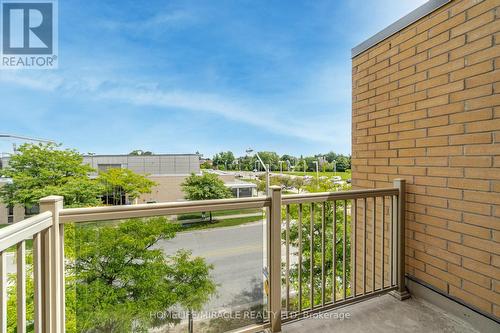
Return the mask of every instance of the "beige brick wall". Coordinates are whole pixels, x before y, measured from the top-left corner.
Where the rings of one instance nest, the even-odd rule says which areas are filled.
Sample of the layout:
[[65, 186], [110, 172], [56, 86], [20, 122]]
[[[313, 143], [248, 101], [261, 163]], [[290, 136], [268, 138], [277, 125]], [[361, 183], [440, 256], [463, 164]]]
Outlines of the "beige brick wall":
[[393, 178], [405, 178], [408, 184], [406, 269], [407, 273], [487, 313], [500, 318], [500, 32], [500, 0], [455, 0], [352, 59], [353, 83], [352, 146], [353, 184], [355, 188], [391, 187]]

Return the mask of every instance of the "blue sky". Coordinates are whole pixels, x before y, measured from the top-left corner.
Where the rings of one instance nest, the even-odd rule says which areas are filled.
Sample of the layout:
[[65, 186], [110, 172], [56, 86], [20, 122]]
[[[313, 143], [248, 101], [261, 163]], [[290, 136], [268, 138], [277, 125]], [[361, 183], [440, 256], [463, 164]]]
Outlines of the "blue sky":
[[[250, 146], [256, 149], [306, 155], [331, 151], [350, 154], [351, 124], [351, 48], [425, 2], [425, 0], [279, 1], [266, 0], [229, 1], [139, 1], [65, 0], [59, 2], [59, 70], [0, 70], [0, 132], [51, 139], [86, 153], [127, 153], [134, 149], [150, 150], [159, 153], [190, 153], [198, 151], [208, 156], [222, 150], [231, 150], [240, 156]], [[8, 151], [11, 143], [2, 141], [0, 151]]]

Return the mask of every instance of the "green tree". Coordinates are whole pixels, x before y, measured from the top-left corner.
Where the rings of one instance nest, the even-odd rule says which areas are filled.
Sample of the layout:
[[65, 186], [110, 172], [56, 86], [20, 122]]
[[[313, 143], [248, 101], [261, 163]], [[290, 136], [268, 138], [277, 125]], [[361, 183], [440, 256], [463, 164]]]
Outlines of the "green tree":
[[[106, 171], [100, 172], [97, 179], [103, 186], [105, 190], [104, 194], [107, 196], [111, 196], [114, 204], [116, 204], [118, 198], [120, 202], [122, 193], [128, 197], [130, 201], [133, 201], [142, 194], [147, 193], [151, 193], [152, 187], [156, 185], [156, 183], [145, 176], [136, 173], [128, 169], [116, 168], [111, 168]], [[120, 196], [117, 198], [117, 193]]]
[[337, 159], [338, 154], [337, 154], [332, 151], [328, 152], [328, 153], [323, 155], [328, 162], [330, 163]]
[[[26, 255], [26, 271], [27, 275], [26, 280], [26, 324], [27, 332], [31, 333], [34, 332], [34, 301], [33, 268], [32, 264], [33, 260], [32, 254], [29, 250]], [[74, 279], [74, 275], [67, 275], [65, 279], [66, 289], [66, 296], [65, 300], [66, 312], [65, 324], [67, 333], [72, 333], [76, 332], [76, 303]], [[15, 274], [9, 274], [8, 277], [9, 281], [9, 285], [7, 290], [8, 294], [7, 309], [8, 314], [7, 321], [7, 333], [17, 333], [17, 299], [16, 276]]]
[[189, 312], [189, 332], [193, 333], [193, 311], [200, 311], [204, 305], [216, 291], [216, 286], [210, 277], [211, 266], [206, 265], [204, 259], [199, 257], [192, 259], [190, 257], [191, 253], [187, 251], [179, 251], [177, 254], [175, 265], [171, 267], [171, 271], [173, 278], [176, 283], [173, 291], [176, 295], [180, 296], [179, 301], [180, 305]]
[[[302, 223], [299, 223], [299, 205], [290, 205], [289, 211], [290, 221], [290, 231], [289, 238], [291, 255], [297, 257], [300, 243], [302, 250], [302, 265], [295, 263], [291, 264], [289, 275], [291, 285], [293, 290], [298, 291], [299, 282], [302, 286], [302, 308], [308, 308], [310, 304], [310, 281], [311, 255], [313, 264], [313, 277], [314, 293], [313, 298], [316, 306], [321, 302], [322, 274], [321, 266], [322, 266], [321, 256], [323, 243], [321, 239], [323, 208], [325, 219], [325, 245], [324, 249], [325, 257], [324, 261], [325, 267], [325, 295], [330, 298], [334, 292], [338, 300], [342, 295], [342, 290], [345, 285], [347, 297], [351, 294], [351, 218], [349, 213], [345, 222], [346, 240], [346, 280], [343, 282], [343, 263], [344, 208], [350, 209], [350, 201], [337, 200], [335, 210], [332, 201], [326, 201], [324, 205], [316, 203], [310, 203], [303, 204], [301, 209]], [[337, 187], [330, 182], [326, 181], [320, 183], [320, 187], [308, 186], [310, 192], [334, 191]], [[296, 296], [291, 301], [292, 309], [297, 309], [299, 300]], [[333, 248], [333, 233], [335, 229], [335, 252]], [[282, 242], [285, 243], [286, 235], [284, 230], [282, 234]], [[302, 243], [299, 238], [299, 228], [302, 235]], [[313, 246], [313, 251], [311, 254], [311, 241]], [[311, 214], [313, 222], [311, 231]], [[344, 207], [346, 202], [349, 207]], [[335, 278], [335, 290], [333, 282]], [[294, 179], [301, 179], [299, 176]], [[310, 238], [312, 233], [314, 237]]]
[[[322, 277], [321, 263], [322, 244], [321, 239], [322, 229], [322, 204], [302, 204], [302, 223], [299, 225], [299, 205], [291, 205], [289, 211], [291, 221], [289, 241], [292, 256], [297, 258], [300, 243], [302, 250], [302, 265], [295, 263], [291, 264], [289, 274], [292, 290], [297, 290], [300, 282], [302, 285], [302, 308], [308, 308], [310, 304], [310, 281], [311, 255], [313, 263], [313, 277], [314, 293], [313, 298], [316, 306], [321, 300]], [[343, 257], [343, 234], [344, 228], [343, 217], [344, 201], [336, 201], [335, 226], [333, 222], [333, 201], [325, 202], [325, 262], [325, 273], [326, 279], [325, 288], [325, 295], [331, 296], [334, 292], [339, 300], [344, 284], [348, 297], [350, 293], [351, 269], [350, 257], [351, 241], [351, 226], [349, 215], [346, 223], [346, 256], [347, 260], [346, 269], [346, 281], [342, 281], [343, 271], [342, 261]], [[294, 297], [292, 301], [292, 310], [298, 308], [298, 298]], [[334, 228], [336, 236], [336, 246], [334, 252], [332, 240]], [[313, 215], [313, 222], [311, 231], [311, 210]], [[301, 229], [302, 236], [301, 243], [299, 236], [299, 229]], [[333, 288], [333, 276], [335, 276], [335, 292]], [[286, 236], [283, 231], [282, 238], [283, 244]], [[313, 247], [313, 252], [311, 252], [311, 240]], [[311, 239], [311, 234], [315, 235]], [[302, 274], [298, 275], [300, 270]]]
[[316, 167], [315, 163], [318, 159], [317, 157], [313, 156], [312, 156], [305, 157], [305, 161], [307, 166], [307, 170], [305, 171], [316, 171]]
[[151, 313], [168, 313], [174, 305], [179, 304], [193, 310], [200, 309], [215, 292], [216, 286], [210, 276], [211, 266], [206, 264], [205, 259], [198, 257], [192, 259], [190, 251], [181, 250], [172, 255], [166, 255], [158, 246], [159, 241], [174, 238], [178, 226], [170, 223], [163, 217], [145, 219], [130, 219], [115, 225], [78, 227], [75, 231], [75, 256], [69, 265], [76, 279], [77, 317], [77, 331], [82, 332], [146, 332], [151, 328], [165, 325], [166, 321], [158, 321]]
[[209, 160], [207, 160], [201, 164], [200, 167], [202, 169], [212, 169], [213, 165], [212, 164]]
[[240, 166], [241, 170], [246, 171], [251, 171], [254, 169], [255, 165], [255, 159], [251, 156], [246, 155], [242, 157], [239, 157], [238, 159], [238, 163]]
[[290, 166], [292, 166], [296, 164], [298, 159], [295, 157], [291, 155], [286, 154], [281, 156], [281, 160], [284, 161], [283, 171], [284, 170], [290, 171]]
[[293, 179], [293, 186], [297, 189], [297, 193], [300, 193], [300, 190], [305, 186], [305, 182], [303, 178], [299, 176], [298, 176]]
[[[160, 326], [165, 323], [149, 316], [145, 309], [166, 310], [173, 305], [183, 305], [195, 310], [214, 292], [215, 286], [208, 273], [212, 268], [201, 258], [191, 258], [188, 252], [182, 251], [172, 255], [166, 255], [156, 247], [158, 241], [174, 237], [176, 228], [163, 218], [136, 219], [110, 224], [100, 228], [93, 224], [65, 225], [65, 249], [67, 269], [66, 280], [66, 329], [67, 333], [80, 332], [112, 332], [145, 331], [147, 327]], [[58, 145], [29, 144], [19, 147], [19, 154], [13, 156], [9, 167], [0, 171], [2, 175], [13, 179], [13, 183], [3, 188], [1, 199], [7, 202], [34, 205], [41, 198], [48, 195], [62, 195], [66, 206], [80, 207], [103, 204], [98, 196], [103, 193], [103, 187], [98, 181], [89, 179], [88, 174], [94, 170], [83, 163], [82, 155], [73, 150], [61, 150]], [[8, 333], [17, 333], [16, 313], [17, 295], [14, 283], [9, 287], [8, 306], [9, 316]], [[27, 275], [27, 315], [29, 331], [33, 331], [33, 285], [32, 274]], [[142, 187], [138, 189], [132, 187], [127, 190], [133, 194], [140, 192]], [[28, 254], [27, 259], [29, 274], [32, 258]], [[196, 290], [202, 284], [206, 289]]]
[[284, 186], [285, 188], [289, 188], [294, 186], [294, 182], [292, 177], [288, 176], [282, 176], [284, 177], [280, 177], [280, 184]]
[[150, 156], [154, 155], [154, 153], [150, 151], [136, 150], [134, 150], [128, 154], [131, 156]]
[[[101, 201], [98, 197], [102, 192], [102, 186], [94, 180], [89, 179], [88, 174], [94, 171], [90, 166], [83, 164], [83, 158], [77, 151], [68, 149], [64, 150], [60, 149], [60, 145], [50, 144], [25, 144], [19, 147], [18, 154], [12, 156], [7, 168], [0, 170], [1, 175], [13, 179], [12, 183], [5, 185], [0, 191], [0, 199], [4, 202], [10, 204], [20, 204], [30, 207], [36, 205], [41, 198], [50, 195], [60, 195], [64, 197], [64, 203], [66, 207], [79, 207], [100, 205]], [[31, 271], [32, 256], [28, 254], [26, 258], [28, 274], [27, 282], [27, 307], [28, 331], [33, 331], [33, 283]], [[66, 320], [67, 332], [75, 332], [76, 328], [75, 310], [76, 306], [71, 284], [67, 284], [66, 312]], [[10, 315], [8, 325], [8, 332], [13, 333], [17, 331], [17, 324], [15, 320], [17, 297], [14, 280], [13, 285], [9, 288], [8, 307]], [[66, 251], [70, 253], [73, 245], [70, 238], [65, 244]], [[67, 225], [66, 234], [72, 234], [72, 225]], [[70, 282], [73, 277], [69, 275], [66, 280]]]
[[[205, 173], [201, 175], [192, 174], [188, 177], [185, 180], [181, 185], [184, 193], [187, 200], [200, 200], [221, 199], [230, 198], [233, 196], [231, 190], [225, 186], [224, 182], [215, 174], [211, 173]], [[210, 212], [210, 222], [212, 222], [212, 212]]]
[[221, 152], [215, 155], [213, 159], [213, 164], [216, 166], [220, 169], [228, 170], [229, 169], [233, 168], [233, 163], [235, 162], [235, 158], [233, 153], [230, 151], [226, 151], [228, 152]]
[[279, 170], [279, 162], [280, 158], [278, 154], [275, 152], [265, 151], [261, 151], [263, 152], [258, 152], [259, 155], [264, 163], [264, 164], [269, 165], [271, 170]]
[[9, 205], [19, 204], [29, 207], [37, 204], [40, 198], [50, 195], [59, 195], [64, 196], [64, 206], [91, 206], [100, 204], [98, 196], [102, 191], [102, 186], [94, 180], [88, 178], [88, 173], [95, 171], [88, 165], [83, 164], [83, 156], [74, 150], [66, 149], [60, 149], [60, 145], [51, 143], [41, 144], [24, 144], [18, 148], [18, 154], [13, 155], [7, 167], [0, 170], [0, 176], [11, 178], [12, 182], [5, 185], [0, 189], [0, 200]]
[[301, 157], [302, 158], [298, 159], [296, 165], [295, 163], [294, 171], [300, 172], [298, 171], [304, 171], [304, 172], [308, 170], [308, 164], [305, 158]]
[[[208, 265], [202, 257], [192, 257], [190, 251], [180, 250], [172, 255], [166, 255], [158, 246], [158, 241], [174, 238], [179, 226], [168, 222], [163, 216], [145, 219], [132, 219], [103, 226], [96, 223], [79, 226], [67, 225], [65, 233], [66, 273], [66, 332], [104, 332], [108, 333], [135, 332], [147, 332], [149, 328], [159, 327], [176, 321], [167, 315], [160, 319], [151, 315], [156, 313], [169, 314], [177, 304], [191, 311], [199, 311], [216, 291], [216, 285], [210, 275], [214, 266]], [[11, 275], [12, 284], [9, 288], [8, 305], [9, 316], [8, 333], [16, 333], [17, 291], [15, 285], [15, 276]], [[33, 285], [31, 263], [33, 258], [28, 254], [27, 303], [27, 312], [28, 332], [33, 332]]]
[[336, 163], [336, 167], [337, 171], [342, 172], [347, 171], [345, 170], [351, 169], [351, 158], [352, 157], [348, 156], [341, 155], [337, 157]]

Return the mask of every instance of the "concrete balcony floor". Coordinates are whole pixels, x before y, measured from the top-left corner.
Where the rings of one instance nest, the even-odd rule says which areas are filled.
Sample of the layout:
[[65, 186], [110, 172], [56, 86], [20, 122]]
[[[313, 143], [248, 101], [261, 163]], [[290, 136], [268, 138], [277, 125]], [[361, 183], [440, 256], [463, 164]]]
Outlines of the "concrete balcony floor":
[[[351, 333], [355, 332], [384, 333], [395, 332], [399, 333], [404, 332], [466, 332], [470, 333], [477, 332], [470, 324], [421, 299], [413, 297], [404, 301], [399, 301], [389, 295], [385, 295], [327, 312], [325, 318], [308, 318], [282, 325], [282, 333], [322, 332]], [[340, 313], [351, 314], [349, 319], [338, 319]]]

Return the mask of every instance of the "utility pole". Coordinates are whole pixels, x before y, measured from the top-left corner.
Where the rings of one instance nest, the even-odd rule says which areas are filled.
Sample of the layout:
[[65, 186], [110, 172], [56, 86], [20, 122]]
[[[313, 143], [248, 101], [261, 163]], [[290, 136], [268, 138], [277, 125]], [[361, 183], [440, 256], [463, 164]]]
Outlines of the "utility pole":
[[314, 161], [314, 163], [316, 167], [316, 177], [317, 187], [319, 187], [319, 163], [318, 161]]
[[[266, 196], [269, 196], [270, 194], [269, 190], [270, 182], [270, 172], [269, 165], [264, 164], [264, 163], [258, 153], [259, 152], [255, 152], [255, 155], [258, 159], [265, 170], [266, 172]], [[248, 148], [246, 151], [247, 154], [252, 153], [254, 150], [252, 148]]]
[[[27, 137], [23, 136], [14, 135], [6, 134], [0, 134], [0, 139], [2, 138], [17, 139], [29, 141], [32, 141], [46, 143], [55, 143], [54, 141], [36, 138]], [[13, 150], [15, 154], [17, 150], [17, 147], [15, 143], [13, 143]]]

